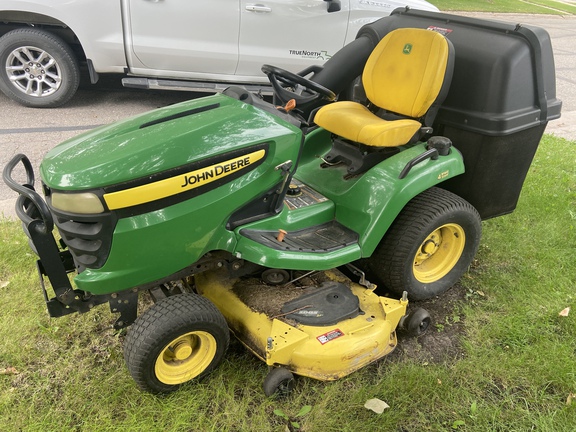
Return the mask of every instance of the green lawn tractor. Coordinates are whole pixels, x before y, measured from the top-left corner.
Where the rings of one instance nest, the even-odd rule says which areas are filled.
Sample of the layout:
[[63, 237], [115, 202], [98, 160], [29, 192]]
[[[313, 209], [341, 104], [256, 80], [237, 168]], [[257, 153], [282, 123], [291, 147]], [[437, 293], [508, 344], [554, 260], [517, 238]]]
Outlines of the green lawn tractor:
[[[389, 354], [396, 346], [399, 328], [418, 336], [430, 325], [430, 315], [421, 308], [408, 308], [408, 301], [436, 297], [456, 283], [472, 262], [480, 242], [481, 220], [514, 211], [525, 177], [548, 120], [559, 117], [561, 104], [555, 97], [554, 64], [548, 35], [543, 29], [398, 8], [392, 15], [364, 27], [355, 40], [323, 65], [294, 74], [267, 64], [263, 68], [276, 92], [272, 104], [236, 85], [219, 94], [166, 107], [82, 134], [50, 150], [40, 166], [42, 197], [35, 189], [32, 165], [25, 155], [15, 155], [4, 170], [4, 181], [19, 194], [16, 209], [36, 254], [41, 287], [51, 317], [87, 312], [105, 302], [119, 316], [113, 327], [120, 329], [131, 325], [123, 347], [127, 368], [141, 389], [157, 393], [168, 392], [208, 374], [223, 359], [231, 333], [271, 368], [263, 384], [266, 395], [289, 391], [295, 374], [322, 380], [338, 379]], [[138, 302], [141, 292], [148, 292], [155, 303], [139, 315]]]

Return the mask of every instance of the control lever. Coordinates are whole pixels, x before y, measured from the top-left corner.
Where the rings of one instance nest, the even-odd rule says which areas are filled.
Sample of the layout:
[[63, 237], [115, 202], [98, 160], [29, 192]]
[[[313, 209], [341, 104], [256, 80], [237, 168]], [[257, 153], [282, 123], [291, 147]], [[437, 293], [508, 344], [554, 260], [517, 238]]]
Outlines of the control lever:
[[436, 136], [430, 138], [427, 143], [427, 151], [421, 154], [408, 162], [399, 175], [399, 179], [404, 179], [409, 173], [412, 168], [418, 164], [428, 159], [437, 160], [440, 156], [444, 156], [450, 154], [450, 150], [452, 143], [450, 139], [442, 136]]

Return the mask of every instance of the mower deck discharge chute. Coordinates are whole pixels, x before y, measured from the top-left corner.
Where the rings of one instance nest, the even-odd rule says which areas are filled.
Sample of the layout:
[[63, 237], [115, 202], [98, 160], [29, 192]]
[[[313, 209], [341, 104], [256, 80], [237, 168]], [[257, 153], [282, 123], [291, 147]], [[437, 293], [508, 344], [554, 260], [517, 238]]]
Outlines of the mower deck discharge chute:
[[[63, 143], [48, 152], [40, 167], [43, 197], [35, 190], [35, 176], [27, 156], [17, 154], [4, 169], [4, 181], [19, 194], [16, 211], [36, 253], [42, 289], [51, 317], [85, 312], [106, 301], [119, 316], [114, 328], [130, 327], [123, 350], [129, 371], [143, 390], [166, 393], [210, 373], [226, 354], [230, 331], [271, 369], [263, 385], [266, 395], [289, 391], [295, 374], [323, 380], [338, 379], [390, 353], [396, 346], [398, 328], [417, 336], [424, 332], [432, 320], [424, 309], [408, 310], [408, 301], [435, 297], [454, 285], [472, 262], [480, 242], [481, 220], [514, 211], [525, 176], [548, 120], [559, 117], [561, 104], [555, 97], [554, 66], [548, 34], [541, 29], [399, 8], [390, 16], [362, 28], [357, 39], [323, 65], [295, 74], [266, 64], [263, 68], [276, 91], [273, 105], [239, 87], [230, 87], [221, 94], [180, 103], [90, 131]], [[155, 304], [138, 316], [138, 297], [147, 290]], [[23, 183], [14, 178], [20, 164], [27, 175]], [[490, 53], [478, 49], [489, 38]], [[60, 241], [52, 234], [56, 226]]]

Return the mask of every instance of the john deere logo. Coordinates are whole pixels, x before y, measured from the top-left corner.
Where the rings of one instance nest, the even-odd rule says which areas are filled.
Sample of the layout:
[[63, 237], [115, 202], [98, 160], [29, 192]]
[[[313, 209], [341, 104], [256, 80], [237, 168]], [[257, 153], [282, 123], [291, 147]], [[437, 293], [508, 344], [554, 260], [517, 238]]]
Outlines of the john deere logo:
[[403, 50], [403, 54], [407, 54], [406, 55], [410, 54], [413, 46], [409, 43], [408, 43], [404, 46]]
[[263, 148], [252, 152], [186, 173], [131, 188], [105, 194], [104, 198], [110, 210], [114, 210], [138, 205], [165, 198], [206, 185], [237, 172], [241, 172], [250, 168], [266, 156], [266, 152]]

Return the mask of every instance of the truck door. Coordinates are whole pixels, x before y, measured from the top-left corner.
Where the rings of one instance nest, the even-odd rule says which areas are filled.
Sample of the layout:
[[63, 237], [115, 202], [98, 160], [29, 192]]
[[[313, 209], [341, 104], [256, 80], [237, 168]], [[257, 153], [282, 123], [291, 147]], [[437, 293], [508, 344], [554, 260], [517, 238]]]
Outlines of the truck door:
[[236, 75], [249, 76], [262, 75], [261, 66], [266, 63], [296, 72], [312, 64], [322, 64], [343, 46], [347, 31], [349, 15], [349, 0], [241, 0], [240, 19], [239, 61]]
[[125, 10], [125, 23], [127, 43], [127, 54], [130, 66], [134, 68], [146, 68], [162, 71], [164, 76], [187, 76], [181, 73], [167, 74], [166, 71], [218, 74], [234, 74], [238, 60], [239, 6], [240, 0], [210, 0], [206, 1], [184, 0], [124, 0]]

